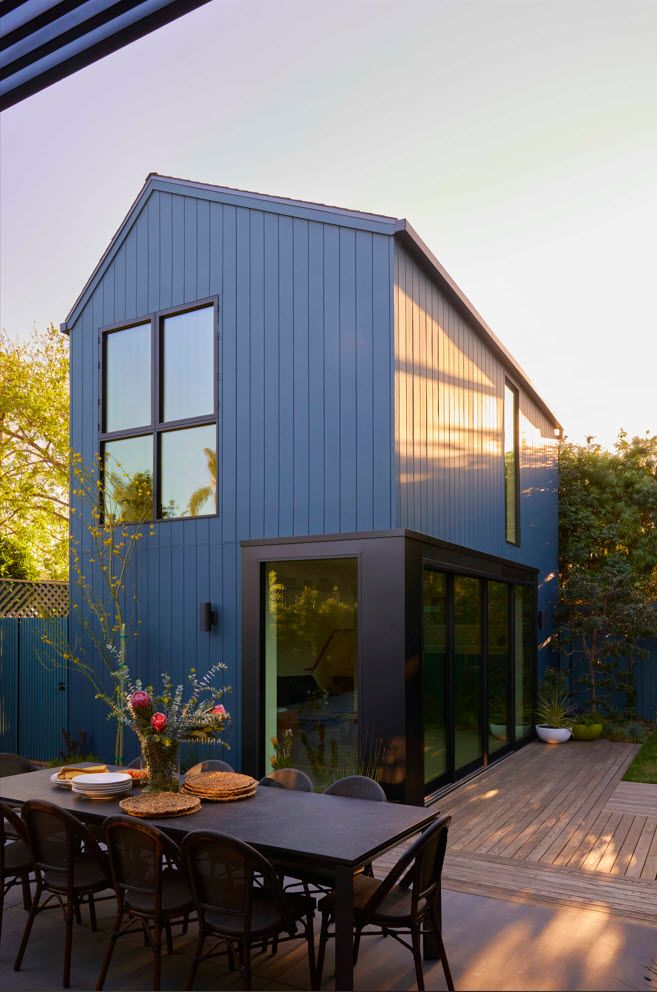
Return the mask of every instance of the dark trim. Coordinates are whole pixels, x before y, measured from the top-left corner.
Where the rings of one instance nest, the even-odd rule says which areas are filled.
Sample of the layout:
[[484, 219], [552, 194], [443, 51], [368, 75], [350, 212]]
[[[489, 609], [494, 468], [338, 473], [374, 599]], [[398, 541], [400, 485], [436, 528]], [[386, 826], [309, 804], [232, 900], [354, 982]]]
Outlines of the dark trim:
[[504, 385], [504, 390], [509, 389], [513, 396], [513, 429], [515, 490], [514, 494], [515, 510], [515, 539], [508, 538], [507, 485], [506, 462], [506, 451], [504, 447], [506, 432], [506, 395], [504, 395], [503, 408], [503, 453], [504, 481], [504, 530], [506, 543], [520, 548], [521, 542], [521, 498], [520, 465], [519, 406], [520, 395], [518, 386], [512, 380], [505, 376]]
[[[163, 434], [203, 426], [215, 426], [215, 441], [217, 468], [220, 462], [219, 439], [219, 389], [220, 363], [219, 296], [210, 296], [180, 306], [152, 312], [141, 317], [100, 327], [98, 333], [98, 363], [99, 379], [98, 402], [98, 446], [100, 461], [101, 482], [104, 464], [103, 450], [106, 443], [138, 437], [151, 436], [153, 444], [152, 465], [153, 493], [152, 516], [151, 521], [125, 522], [138, 524], [171, 522], [182, 520], [210, 519], [219, 516], [219, 471], [216, 482], [216, 508], [215, 513], [181, 517], [161, 517], [161, 502], [160, 439]], [[161, 421], [162, 399], [162, 364], [161, 357], [163, 320], [169, 317], [213, 307], [213, 357], [214, 361], [213, 394], [214, 413], [172, 421]], [[106, 399], [105, 375], [106, 365], [106, 342], [110, 334], [151, 323], [151, 356], [150, 371], [151, 393], [151, 422], [137, 427], [108, 432], [104, 430], [106, 419], [105, 403]]]

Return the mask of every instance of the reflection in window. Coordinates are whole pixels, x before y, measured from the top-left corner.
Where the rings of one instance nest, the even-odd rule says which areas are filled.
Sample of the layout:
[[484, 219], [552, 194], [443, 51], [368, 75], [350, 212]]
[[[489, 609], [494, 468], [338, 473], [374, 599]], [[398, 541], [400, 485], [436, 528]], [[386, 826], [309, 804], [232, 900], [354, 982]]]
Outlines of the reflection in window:
[[490, 581], [488, 585], [488, 689], [489, 753], [493, 753], [507, 744], [509, 716], [508, 711], [510, 666], [510, 630], [509, 586], [505, 583]]
[[270, 767], [273, 750], [271, 739], [283, 740], [286, 732], [291, 731], [292, 748], [288, 763], [307, 772], [319, 787], [358, 770], [357, 570], [356, 559], [322, 559], [324, 560], [271, 562], [265, 566], [265, 675], [266, 767]]
[[135, 437], [107, 442], [104, 446], [103, 468], [104, 482], [104, 510], [106, 518], [121, 522], [139, 523], [152, 519], [153, 512], [152, 501], [152, 475], [153, 443], [151, 435]]
[[212, 514], [216, 512], [217, 472], [216, 445], [216, 427], [211, 425], [161, 433], [160, 441], [161, 516], [165, 518], [184, 517]]
[[504, 470], [505, 492], [505, 531], [506, 541], [515, 544], [519, 543], [519, 524], [518, 515], [519, 509], [518, 484], [518, 391], [506, 381], [504, 389]]
[[429, 785], [444, 774], [447, 769], [446, 750], [445, 697], [445, 678], [447, 661], [447, 579], [445, 574], [425, 568], [423, 580], [423, 711], [424, 733], [424, 774], [425, 784]]
[[455, 766], [457, 770], [480, 758], [482, 754], [481, 731], [481, 617], [480, 580], [456, 575], [454, 582], [454, 726]]
[[211, 414], [214, 408], [214, 307], [206, 307], [164, 318], [162, 322], [161, 360], [162, 364], [162, 420], [168, 422]]
[[151, 424], [151, 323], [139, 325], [108, 333], [105, 340], [105, 420], [104, 429], [107, 433], [145, 426]]
[[530, 735], [534, 721], [535, 644], [534, 590], [529, 586], [514, 586], [515, 661], [515, 698], [516, 720], [516, 738], [520, 739]]

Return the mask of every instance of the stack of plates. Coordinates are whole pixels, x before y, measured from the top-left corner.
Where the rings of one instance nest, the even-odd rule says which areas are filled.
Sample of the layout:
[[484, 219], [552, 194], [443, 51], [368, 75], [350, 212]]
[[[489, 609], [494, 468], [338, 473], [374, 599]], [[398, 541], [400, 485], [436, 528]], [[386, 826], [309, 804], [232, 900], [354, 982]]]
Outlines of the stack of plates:
[[93, 799], [110, 799], [126, 794], [132, 788], [132, 777], [126, 773], [112, 772], [79, 775], [72, 779], [72, 792]]
[[200, 799], [204, 799], [219, 802], [227, 802], [250, 798], [256, 793], [257, 781], [249, 776], [232, 772], [205, 772], [188, 776], [182, 788], [183, 792], [196, 796]]

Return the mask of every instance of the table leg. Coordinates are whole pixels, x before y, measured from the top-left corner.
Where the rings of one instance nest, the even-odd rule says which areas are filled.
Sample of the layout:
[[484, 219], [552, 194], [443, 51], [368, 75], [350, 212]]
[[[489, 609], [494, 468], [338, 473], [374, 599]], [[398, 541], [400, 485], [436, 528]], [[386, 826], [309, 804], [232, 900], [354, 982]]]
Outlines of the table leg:
[[353, 873], [351, 869], [339, 867], [336, 870], [335, 938], [335, 986], [336, 992], [351, 992], [353, 988]]

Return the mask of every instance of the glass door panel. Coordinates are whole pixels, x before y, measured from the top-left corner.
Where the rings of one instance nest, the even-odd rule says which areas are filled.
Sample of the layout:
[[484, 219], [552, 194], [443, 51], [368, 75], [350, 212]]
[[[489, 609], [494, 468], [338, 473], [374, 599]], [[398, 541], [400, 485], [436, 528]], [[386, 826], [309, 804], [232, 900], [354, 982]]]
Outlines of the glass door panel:
[[265, 693], [266, 769], [270, 769], [274, 752], [272, 738], [282, 742], [291, 731], [291, 748], [287, 763], [308, 773], [318, 786], [325, 786], [338, 778], [358, 772], [358, 621], [357, 560], [352, 558], [269, 562], [265, 566]]
[[487, 622], [488, 629], [488, 753], [493, 754], [508, 743], [509, 737], [510, 624], [509, 585], [500, 582], [488, 581], [488, 590]]
[[481, 723], [482, 682], [481, 675], [481, 591], [480, 580], [468, 577], [456, 576], [454, 580], [454, 656], [453, 689], [455, 770], [459, 770], [482, 757]]
[[529, 586], [514, 586], [515, 689], [516, 740], [521, 740], [531, 733], [534, 721], [535, 652], [534, 647], [535, 630], [534, 605], [534, 590]]
[[447, 772], [445, 701], [445, 679], [448, 661], [448, 640], [447, 579], [444, 573], [425, 568], [423, 578], [423, 712], [424, 734], [424, 781], [428, 786]]

